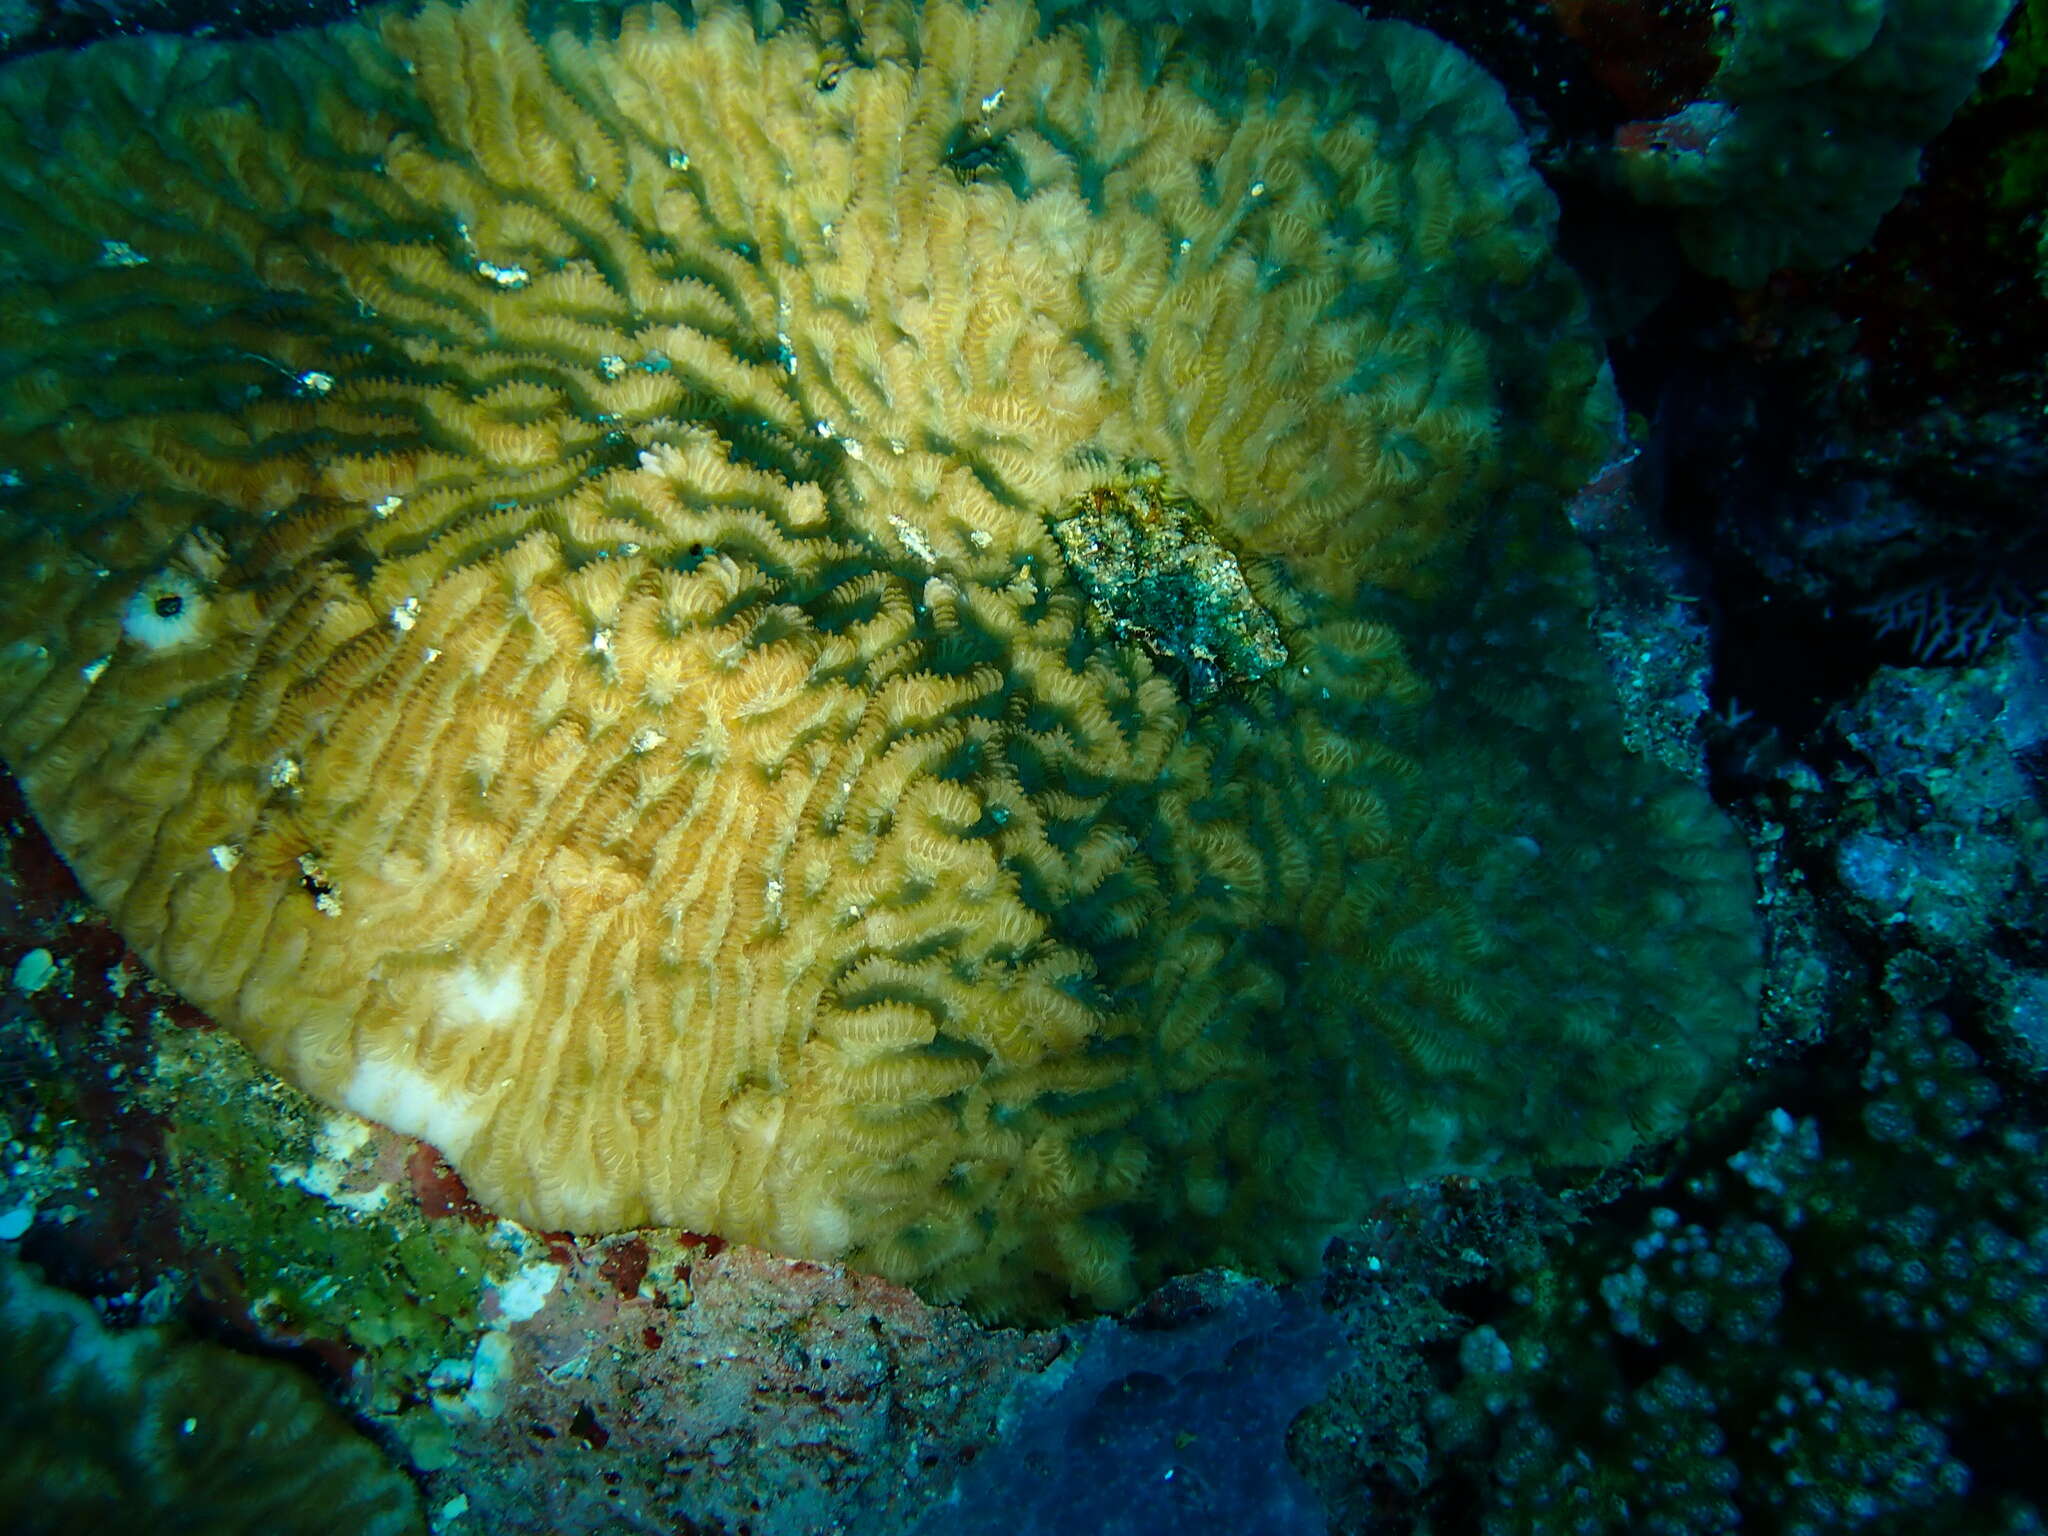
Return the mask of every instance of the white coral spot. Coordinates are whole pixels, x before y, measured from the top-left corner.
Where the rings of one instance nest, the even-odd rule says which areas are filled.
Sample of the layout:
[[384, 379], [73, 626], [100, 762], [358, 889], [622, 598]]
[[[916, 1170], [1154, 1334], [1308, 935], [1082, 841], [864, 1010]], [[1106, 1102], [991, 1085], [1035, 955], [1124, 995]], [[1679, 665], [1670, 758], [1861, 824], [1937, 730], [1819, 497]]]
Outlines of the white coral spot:
[[447, 1024], [497, 1029], [512, 1021], [523, 1009], [527, 1000], [527, 987], [521, 974], [515, 967], [489, 968], [466, 964], [449, 974], [442, 983], [439, 1016]]
[[146, 579], [130, 597], [121, 614], [122, 631], [128, 638], [148, 651], [169, 651], [193, 645], [205, 638], [207, 600], [196, 580], [179, 569], [165, 569]]

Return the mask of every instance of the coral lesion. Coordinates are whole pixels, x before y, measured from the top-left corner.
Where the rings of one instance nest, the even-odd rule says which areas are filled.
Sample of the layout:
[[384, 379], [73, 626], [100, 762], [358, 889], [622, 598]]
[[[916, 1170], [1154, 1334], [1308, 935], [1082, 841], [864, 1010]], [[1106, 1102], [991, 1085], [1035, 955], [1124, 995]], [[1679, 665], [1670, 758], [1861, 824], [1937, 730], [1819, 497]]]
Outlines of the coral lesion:
[[1287, 661], [1287, 650], [1275, 618], [1257, 603], [1236, 555], [1215, 537], [1198, 507], [1171, 492], [1158, 465], [1134, 465], [1113, 480], [1091, 488], [1054, 514], [1052, 528], [1072, 572], [1092, 601], [1091, 621], [1116, 640], [1141, 643], [1153, 656], [1171, 666], [1184, 693], [1198, 704], [1230, 684], [1249, 684]]

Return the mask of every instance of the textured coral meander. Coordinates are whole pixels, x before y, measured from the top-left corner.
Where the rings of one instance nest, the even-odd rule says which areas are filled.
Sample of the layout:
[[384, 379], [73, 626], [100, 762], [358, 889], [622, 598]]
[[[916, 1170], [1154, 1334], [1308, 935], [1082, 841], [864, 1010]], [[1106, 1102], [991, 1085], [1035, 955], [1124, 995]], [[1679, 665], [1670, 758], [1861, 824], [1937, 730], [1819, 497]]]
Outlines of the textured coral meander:
[[[1704, 794], [1621, 754], [1557, 501], [1597, 452], [1609, 405], [1574, 287], [1549, 252], [1550, 210], [1495, 86], [1425, 33], [1323, 10], [1185, 32], [1101, 10], [1043, 19], [1024, 3], [821, 3], [808, 12], [572, 6], [558, 21], [486, 0], [250, 44], [136, 39], [10, 65], [0, 83], [0, 748], [59, 847], [142, 956], [290, 1080], [441, 1147], [488, 1205], [552, 1229], [670, 1223], [875, 1270], [996, 1315], [1118, 1304], [1167, 1272], [1214, 1262], [1285, 1273], [1373, 1194], [1422, 1175], [1606, 1158], [1675, 1123], [1732, 1055], [1753, 1010], [1755, 959], [1744, 864]], [[1073, 561], [1152, 547], [1146, 508], [1171, 508], [1171, 581], [1255, 663], [1214, 669]]]
[[0, 1253], [0, 1421], [8, 1452], [0, 1464], [0, 1508], [18, 1536], [124, 1529], [226, 1536], [417, 1536], [425, 1531], [416, 1490], [296, 1372], [281, 1363], [246, 1358], [219, 1344], [181, 1337], [168, 1327], [109, 1331], [86, 1301], [45, 1285], [7, 1253]]

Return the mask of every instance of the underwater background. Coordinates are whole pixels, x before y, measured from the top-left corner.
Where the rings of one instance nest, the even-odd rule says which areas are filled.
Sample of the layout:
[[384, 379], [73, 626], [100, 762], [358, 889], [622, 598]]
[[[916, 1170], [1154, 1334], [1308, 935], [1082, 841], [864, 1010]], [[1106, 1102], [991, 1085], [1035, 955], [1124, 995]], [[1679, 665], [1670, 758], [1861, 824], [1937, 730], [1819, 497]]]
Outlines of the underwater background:
[[[1314, 1274], [1286, 1283], [1165, 1260], [1166, 1283], [1064, 1323], [939, 1303], [868, 1271], [660, 1226], [589, 1238], [508, 1221], [480, 1205], [442, 1150], [308, 1098], [155, 977], [78, 885], [12, 778], [0, 779], [0, 1518], [5, 1530], [836, 1532], [2030, 1532], [2048, 1529], [2048, 1130], [2048, 619], [2048, 7], [1822, 0], [1407, 0], [1368, 8], [1451, 41], [1498, 79], [1561, 212], [1557, 248], [1585, 288], [1624, 416], [1567, 513], [1592, 560], [1592, 624], [1629, 752], [1703, 788], [1734, 823], [1755, 876], [1763, 959], [1757, 1026], [1682, 1119], [1645, 1112], [1640, 1145], [1503, 1172], [1439, 1170], [1337, 1224]], [[348, 7], [0, 2], [0, 42], [24, 56], [149, 29], [228, 39], [336, 20]]]

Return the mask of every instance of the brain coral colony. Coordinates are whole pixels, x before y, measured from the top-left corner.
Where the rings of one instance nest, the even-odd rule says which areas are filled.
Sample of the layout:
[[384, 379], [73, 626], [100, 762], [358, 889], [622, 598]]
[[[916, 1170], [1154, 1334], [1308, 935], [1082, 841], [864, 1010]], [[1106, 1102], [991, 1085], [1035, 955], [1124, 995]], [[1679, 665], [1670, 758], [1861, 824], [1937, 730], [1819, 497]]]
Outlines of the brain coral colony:
[[868, 1268], [993, 1315], [1118, 1305], [1167, 1273], [1213, 1263], [1286, 1274], [1371, 1194], [1426, 1174], [1601, 1159], [1674, 1124], [1731, 1057], [1753, 1013], [1755, 959], [1745, 863], [1701, 790], [1621, 753], [1557, 500], [1601, 451], [1610, 399], [1575, 286], [1550, 254], [1551, 212], [1497, 86], [1429, 35], [1322, 7], [1213, 30], [1102, 10], [1050, 18], [1017, 1], [573, 9], [557, 20], [480, 0], [250, 44], [153, 37], [14, 63], [0, 79], [0, 534], [0, 747], [60, 849], [141, 956], [291, 1081], [442, 1148], [487, 1205], [552, 1229], [669, 1224]]

